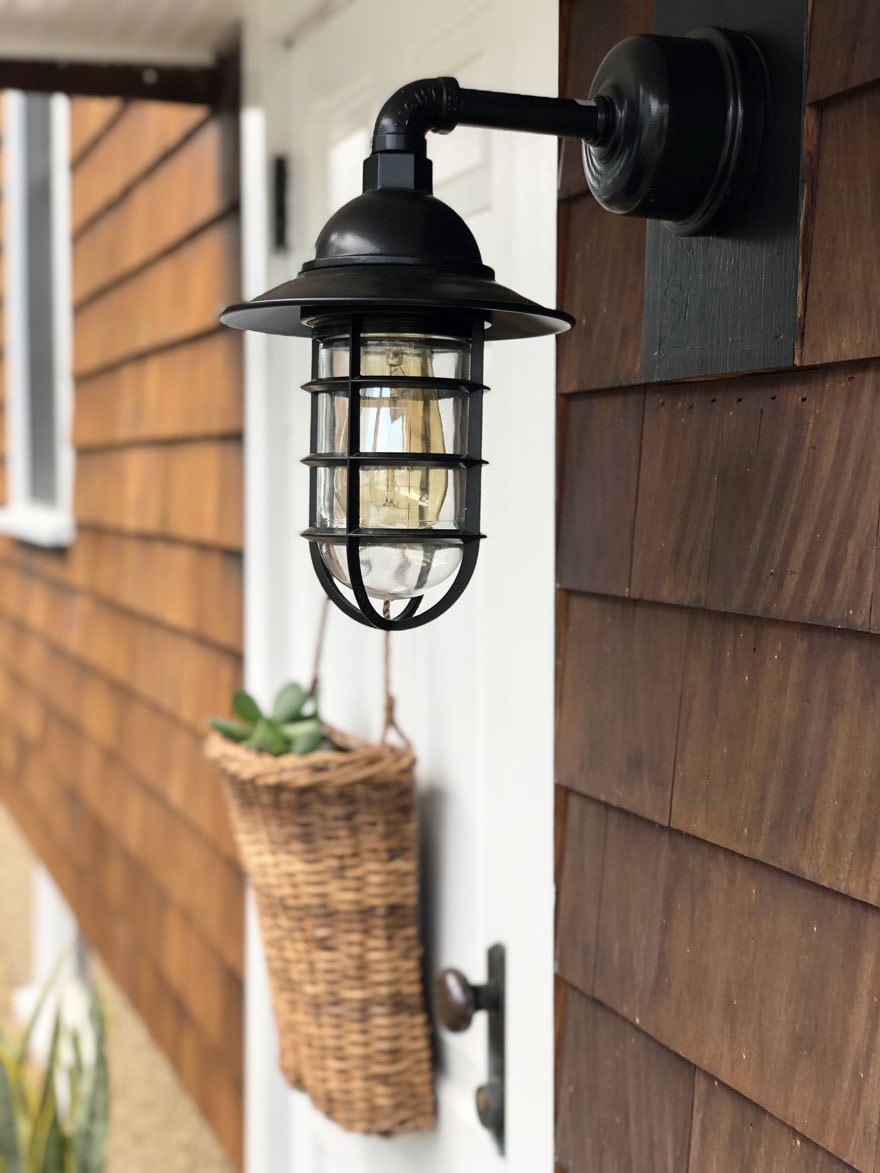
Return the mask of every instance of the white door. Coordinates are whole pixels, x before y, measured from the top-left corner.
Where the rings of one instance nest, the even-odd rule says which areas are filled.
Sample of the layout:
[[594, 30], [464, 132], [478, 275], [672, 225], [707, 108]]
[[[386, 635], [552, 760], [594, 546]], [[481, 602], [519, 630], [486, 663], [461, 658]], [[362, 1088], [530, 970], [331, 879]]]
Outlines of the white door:
[[[484, 1173], [504, 1169], [533, 1173], [552, 1170], [552, 908], [554, 440], [554, 344], [550, 338], [487, 346], [485, 400], [483, 542], [475, 578], [461, 600], [437, 623], [392, 637], [398, 719], [417, 747], [424, 828], [429, 972], [454, 964], [475, 981], [485, 980], [487, 947], [499, 941], [507, 948], [507, 1138], [504, 1158], [475, 1118], [474, 1091], [487, 1077], [486, 1024], [479, 1015], [466, 1035], [439, 1034], [438, 1131], [390, 1140], [346, 1135], [311, 1109], [305, 1096], [283, 1093], [269, 1073], [274, 1056], [256, 935], [249, 942], [248, 1173]], [[361, 191], [361, 168], [378, 108], [398, 86], [417, 77], [447, 75], [471, 87], [549, 94], [556, 93], [558, 16], [556, 0], [453, 0], [442, 5], [411, 0], [355, 0], [301, 8], [266, 0], [246, 27], [244, 205], [250, 295], [295, 273], [331, 211]], [[298, 532], [307, 525], [307, 476], [298, 462], [308, 449], [308, 396], [297, 389], [309, 376], [309, 346], [294, 339], [248, 339], [248, 680], [262, 694], [291, 675], [307, 679], [321, 594]], [[546, 304], [554, 304], [556, 140], [460, 127], [449, 136], [428, 136], [437, 194], [466, 217], [499, 280]], [[332, 611], [321, 687], [326, 718], [363, 734], [378, 735], [381, 719], [381, 636]], [[261, 271], [252, 254], [259, 241], [264, 156], [277, 152], [290, 158], [290, 249]]]

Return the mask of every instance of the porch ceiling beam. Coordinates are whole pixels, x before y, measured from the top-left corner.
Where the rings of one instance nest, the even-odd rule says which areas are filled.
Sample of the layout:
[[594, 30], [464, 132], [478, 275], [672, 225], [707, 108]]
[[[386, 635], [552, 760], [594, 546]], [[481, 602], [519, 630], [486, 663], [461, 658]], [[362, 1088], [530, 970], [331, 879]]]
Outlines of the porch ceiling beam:
[[214, 108], [224, 104], [229, 95], [228, 65], [221, 61], [213, 65], [183, 66], [142, 63], [110, 64], [89, 61], [37, 60], [18, 58], [0, 58], [0, 89], [19, 89], [32, 92], [63, 93], [70, 95], [149, 99], [208, 105]]

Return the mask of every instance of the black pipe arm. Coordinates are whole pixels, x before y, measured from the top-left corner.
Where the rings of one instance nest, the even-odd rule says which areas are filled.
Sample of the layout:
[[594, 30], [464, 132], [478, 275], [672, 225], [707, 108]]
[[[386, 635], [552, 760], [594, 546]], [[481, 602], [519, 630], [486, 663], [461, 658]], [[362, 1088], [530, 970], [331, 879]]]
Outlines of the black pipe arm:
[[440, 77], [411, 82], [397, 90], [383, 106], [376, 120], [373, 138], [373, 153], [395, 151], [422, 156], [426, 153], [425, 136], [428, 131], [447, 133], [459, 125], [467, 125], [580, 138], [594, 145], [606, 140], [610, 134], [614, 106], [604, 98], [580, 101], [571, 99], [533, 96], [461, 88], [456, 79]]

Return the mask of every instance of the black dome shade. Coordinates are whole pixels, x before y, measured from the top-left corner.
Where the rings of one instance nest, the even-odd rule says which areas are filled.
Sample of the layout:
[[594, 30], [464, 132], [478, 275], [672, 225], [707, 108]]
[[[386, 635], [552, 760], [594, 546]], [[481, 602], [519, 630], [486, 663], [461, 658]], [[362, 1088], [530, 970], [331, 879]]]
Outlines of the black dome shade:
[[330, 218], [317, 238], [315, 260], [303, 265], [304, 270], [348, 262], [363, 263], [375, 258], [382, 262], [429, 263], [485, 275], [492, 273], [483, 263], [478, 245], [466, 223], [453, 209], [432, 195], [422, 191], [400, 188], [383, 188], [365, 192], [347, 203]]
[[471, 313], [486, 315], [488, 339], [507, 339], [555, 333], [568, 329], [575, 319], [561, 311], [545, 308], [495, 282], [493, 269], [483, 265], [479, 249], [470, 229], [454, 210], [425, 191], [391, 187], [368, 190], [345, 205], [331, 217], [318, 237], [315, 260], [306, 263], [297, 277], [245, 303], [228, 306], [220, 316], [227, 326], [271, 334], [309, 336], [314, 319], [332, 312], [345, 313], [384, 309]]

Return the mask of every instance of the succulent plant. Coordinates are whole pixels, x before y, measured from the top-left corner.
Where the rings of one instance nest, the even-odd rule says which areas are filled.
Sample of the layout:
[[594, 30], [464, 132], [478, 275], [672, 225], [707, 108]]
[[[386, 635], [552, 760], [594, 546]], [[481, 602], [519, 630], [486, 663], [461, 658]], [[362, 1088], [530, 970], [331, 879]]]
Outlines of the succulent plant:
[[324, 735], [317, 707], [317, 698], [297, 683], [291, 682], [282, 687], [277, 694], [269, 714], [264, 713], [255, 699], [244, 690], [235, 691], [232, 700], [233, 718], [210, 718], [210, 726], [228, 740], [238, 742], [253, 750], [278, 756], [289, 753], [304, 755], [319, 750], [332, 750], [336, 748]]
[[[94, 985], [89, 990], [88, 1039], [66, 1021], [61, 1009], [56, 1012], [48, 1056], [42, 1074], [37, 1073], [29, 1056], [34, 1029], [56, 980], [60, 967], [58, 963], [41, 994], [21, 1041], [16, 1044], [0, 1030], [0, 1173], [102, 1173], [109, 1118], [109, 1083], [105, 1044], [105, 1016]], [[84, 1057], [86, 1042], [89, 1053], [88, 1061]]]

